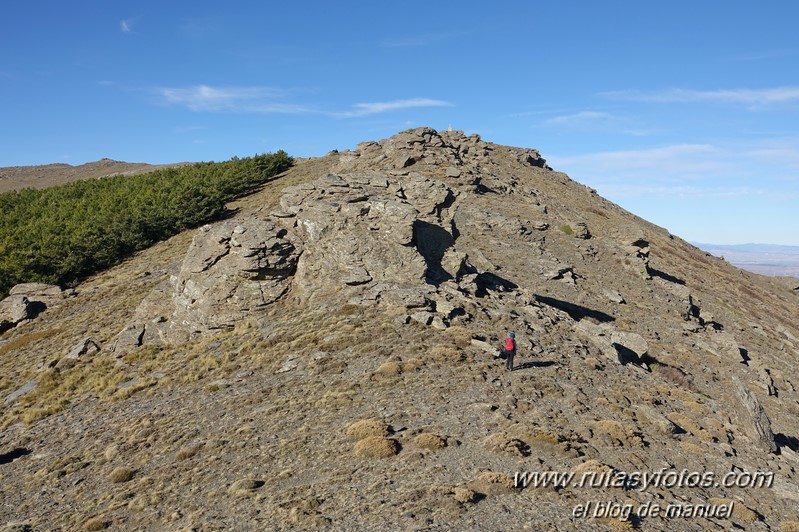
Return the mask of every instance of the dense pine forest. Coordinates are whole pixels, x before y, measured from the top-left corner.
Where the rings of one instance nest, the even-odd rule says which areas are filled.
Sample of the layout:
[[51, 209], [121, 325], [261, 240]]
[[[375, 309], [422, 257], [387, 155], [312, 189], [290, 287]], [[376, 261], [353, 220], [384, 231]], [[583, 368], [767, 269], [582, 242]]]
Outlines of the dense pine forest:
[[85, 276], [113, 265], [133, 253], [186, 229], [212, 221], [226, 213], [226, 202], [252, 191], [292, 165], [294, 160], [281, 150], [273, 154], [264, 154], [221, 162], [209, 162], [161, 170], [137, 176], [118, 176], [80, 181], [42, 190], [27, 189], [0, 194], [0, 298], [5, 297], [11, 287], [22, 282], [43, 282], [69, 286]]

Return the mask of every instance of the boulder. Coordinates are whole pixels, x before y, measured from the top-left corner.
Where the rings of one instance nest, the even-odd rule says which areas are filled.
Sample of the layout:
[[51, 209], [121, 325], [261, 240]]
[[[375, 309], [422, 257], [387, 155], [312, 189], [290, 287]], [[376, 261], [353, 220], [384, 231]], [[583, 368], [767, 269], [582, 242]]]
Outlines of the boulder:
[[0, 333], [17, 326], [21, 322], [35, 318], [40, 312], [44, 310], [44, 306], [42, 303], [31, 301], [24, 295], [11, 295], [0, 301]]
[[55, 367], [60, 370], [66, 370], [71, 368], [78, 364], [83, 358], [89, 357], [94, 354], [98, 353], [100, 349], [97, 343], [92, 338], [86, 338], [74, 346], [67, 355], [63, 357], [56, 363]]
[[38, 380], [31, 380], [26, 383], [22, 386], [4, 398], [4, 402], [6, 404], [14, 402], [21, 397], [35, 390], [38, 385]]
[[27, 297], [29, 301], [43, 303], [48, 308], [55, 306], [62, 302], [65, 297], [65, 293], [59, 286], [42, 283], [24, 283], [14, 286], [9, 292], [10, 295], [18, 295]]
[[588, 239], [592, 237], [585, 222], [573, 222], [569, 224], [572, 231], [572, 236], [579, 239]]
[[118, 335], [114, 343], [110, 346], [110, 350], [116, 354], [116, 356], [123, 356], [132, 350], [142, 345], [142, 339], [145, 333], [145, 326], [141, 324], [133, 323], [125, 327]]
[[619, 304], [625, 303], [624, 298], [616, 291], [605, 288], [602, 288], [602, 294], [610, 301]]
[[494, 357], [500, 357], [500, 349], [497, 347], [487, 342], [481, 340], [475, 339], [471, 339], [471, 345], [480, 349], [490, 354]]

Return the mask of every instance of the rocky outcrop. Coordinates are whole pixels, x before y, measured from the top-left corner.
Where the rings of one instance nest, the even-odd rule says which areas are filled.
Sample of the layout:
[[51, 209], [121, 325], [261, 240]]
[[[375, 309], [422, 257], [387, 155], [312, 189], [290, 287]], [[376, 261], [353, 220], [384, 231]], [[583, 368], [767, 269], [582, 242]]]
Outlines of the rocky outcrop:
[[445, 201], [450, 192], [443, 183], [418, 176], [388, 179], [384, 175], [366, 173], [362, 174], [329, 174], [312, 183], [285, 189], [280, 202], [283, 210], [292, 216], [279, 219], [295, 234], [304, 250], [298, 262], [293, 284], [297, 297], [308, 301], [338, 293], [340, 298], [362, 301], [401, 300], [406, 302], [408, 307], [426, 306], [424, 295], [425, 274], [429, 267], [417, 244], [417, 234], [428, 229], [420, 219], [423, 213], [434, 216], [437, 205]]
[[[279, 210], [204, 227], [195, 236], [178, 273], [157, 288], [140, 304], [134, 320], [120, 334], [112, 348], [120, 355], [144, 343], [180, 342], [212, 330], [229, 329], [246, 317], [258, 319], [260, 311], [281, 298], [290, 296], [302, 304], [312, 305], [319, 301], [369, 305], [388, 305], [407, 310], [408, 319], [444, 330], [451, 322], [471, 319], [461, 299], [512, 290], [516, 285], [497, 274], [498, 267], [474, 245], [459, 246], [458, 239], [462, 233], [526, 240], [533, 250], [540, 245], [536, 233], [547, 230], [549, 224], [538, 218], [547, 212], [531, 191], [530, 200], [537, 217], [520, 220], [502, 213], [462, 206], [458, 198], [465, 194], [480, 194], [485, 185], [478, 178], [481, 165], [490, 163], [493, 145], [457, 132], [438, 133], [426, 127], [400, 134], [379, 143], [360, 143], [355, 152], [341, 153], [335, 173], [328, 173], [314, 181], [284, 188]], [[572, 267], [542, 253], [539, 267], [541, 278], [574, 281]], [[510, 149], [517, 165], [545, 169], [545, 163], [534, 150]], [[512, 177], [493, 182], [493, 186], [509, 191], [515, 190], [516, 182]]]
[[229, 329], [250, 314], [256, 314], [280, 298], [289, 290], [290, 280], [296, 270], [301, 250], [288, 237], [288, 231], [270, 219], [249, 218], [235, 221], [227, 221], [201, 228], [194, 237], [178, 273], [157, 287], [139, 306], [134, 320], [118, 336], [111, 349], [120, 356], [145, 343], [180, 342], [212, 330]]
[[14, 286], [9, 292], [9, 296], [0, 302], [0, 334], [20, 324], [35, 318], [46, 309], [58, 305], [64, 298], [64, 293], [59, 286], [40, 283], [24, 283]]
[[650, 243], [640, 228], [633, 226], [626, 226], [616, 229], [616, 237], [621, 247], [621, 252], [623, 263], [625, 266], [644, 278], [649, 279], [650, 277], [649, 267]]
[[30, 301], [42, 303], [48, 308], [56, 306], [62, 302], [67, 296], [74, 295], [74, 291], [70, 290], [62, 291], [60, 286], [42, 283], [24, 283], [14, 286], [9, 292], [10, 295], [26, 296]]
[[0, 302], [0, 334], [10, 329], [27, 320], [33, 319], [44, 309], [43, 305], [30, 301], [27, 297], [18, 295], [11, 295]]
[[732, 379], [740, 402], [741, 410], [739, 413], [740, 422], [748, 433], [758, 444], [764, 451], [775, 454], [778, 450], [772, 430], [770, 420], [758, 399], [737, 377], [733, 376]]

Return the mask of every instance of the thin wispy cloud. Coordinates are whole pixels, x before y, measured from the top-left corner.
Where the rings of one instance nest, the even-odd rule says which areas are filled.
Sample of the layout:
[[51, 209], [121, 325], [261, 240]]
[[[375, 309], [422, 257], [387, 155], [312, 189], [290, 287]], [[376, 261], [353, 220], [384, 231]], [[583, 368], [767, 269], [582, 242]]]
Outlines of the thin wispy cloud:
[[308, 108], [302, 105], [278, 101], [288, 95], [286, 90], [269, 87], [215, 87], [207, 85], [197, 85], [192, 87], [180, 88], [160, 88], [155, 91], [166, 104], [184, 107], [196, 112], [225, 112], [270, 114], [274, 113], [287, 114], [295, 114], [309, 112]]
[[709, 90], [673, 89], [658, 91], [645, 91], [631, 90], [615, 91], [600, 93], [603, 97], [620, 100], [656, 103], [715, 103], [740, 104], [751, 108], [799, 102], [799, 86], [786, 86], [766, 89], [731, 89]]
[[352, 110], [333, 114], [339, 117], [358, 117], [405, 109], [431, 107], [447, 107], [453, 105], [449, 102], [435, 99], [425, 98], [414, 98], [381, 102], [360, 103], [353, 105]]
[[595, 124], [599, 122], [607, 122], [615, 118], [609, 113], [593, 111], [583, 111], [581, 112], [557, 116], [544, 121], [544, 123], [548, 125], [567, 126], [583, 126], [587, 124]]
[[623, 150], [591, 153], [564, 157], [548, 156], [548, 161], [554, 168], [568, 173], [613, 199], [645, 196], [683, 198], [730, 198], [751, 195], [768, 195], [776, 200], [783, 200], [790, 195], [799, 195], [799, 188], [773, 187], [775, 179], [786, 181], [782, 176], [794, 175], [799, 159], [788, 147], [790, 139], [771, 139], [755, 145], [739, 145], [681, 144], [635, 150]]

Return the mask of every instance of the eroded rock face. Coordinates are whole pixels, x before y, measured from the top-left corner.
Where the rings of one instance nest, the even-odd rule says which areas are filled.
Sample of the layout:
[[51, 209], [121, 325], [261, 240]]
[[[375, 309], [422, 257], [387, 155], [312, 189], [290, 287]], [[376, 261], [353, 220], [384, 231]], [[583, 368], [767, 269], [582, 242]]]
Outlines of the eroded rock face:
[[231, 328], [248, 314], [258, 312], [281, 297], [289, 288], [289, 282], [296, 269], [301, 250], [288, 237], [288, 231], [271, 220], [253, 219], [230, 221], [203, 227], [194, 238], [178, 275], [172, 279], [174, 311], [170, 318], [168, 338], [175, 340], [186, 334], [200, 333], [207, 330]]
[[[384, 175], [368, 174], [329, 174], [314, 182], [285, 189], [280, 206], [293, 217], [280, 219], [302, 242], [304, 252], [298, 263], [293, 285], [301, 299], [313, 299], [319, 296], [330, 297], [334, 291], [345, 297], [354, 297], [364, 292], [364, 288], [388, 284], [402, 289], [423, 284], [426, 267], [425, 260], [414, 245], [414, 225], [419, 216], [419, 210], [402, 195], [403, 185], [398, 181], [389, 182]], [[429, 207], [430, 198], [425, 196], [424, 201]]]

